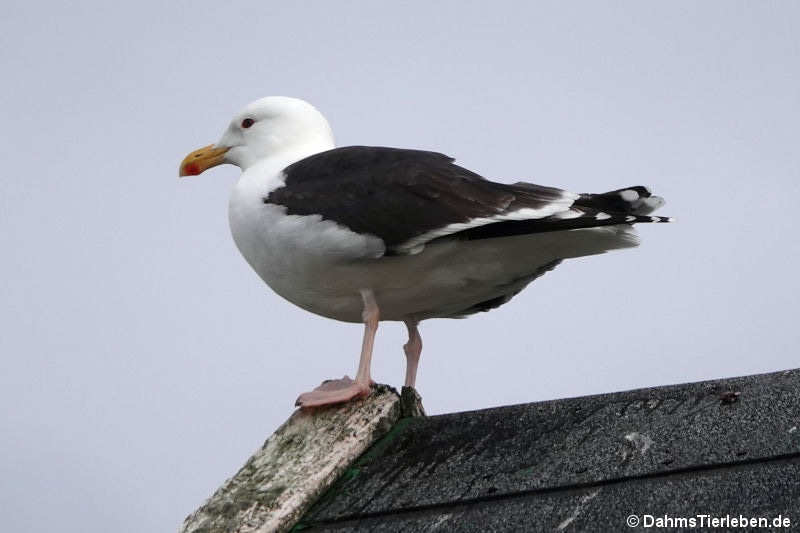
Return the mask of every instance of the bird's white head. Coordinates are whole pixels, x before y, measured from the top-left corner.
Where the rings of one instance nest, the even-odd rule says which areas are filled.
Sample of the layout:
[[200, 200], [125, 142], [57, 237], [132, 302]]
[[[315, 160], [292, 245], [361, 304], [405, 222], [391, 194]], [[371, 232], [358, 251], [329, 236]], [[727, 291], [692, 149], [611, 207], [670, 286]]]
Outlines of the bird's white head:
[[257, 100], [249, 104], [234, 117], [224, 134], [217, 143], [191, 152], [180, 165], [179, 176], [197, 175], [210, 168], [225, 163], [235, 164], [244, 170], [256, 163], [269, 157], [302, 158], [334, 147], [332, 131], [325, 117], [310, 104], [302, 100], [288, 97], [272, 96]]

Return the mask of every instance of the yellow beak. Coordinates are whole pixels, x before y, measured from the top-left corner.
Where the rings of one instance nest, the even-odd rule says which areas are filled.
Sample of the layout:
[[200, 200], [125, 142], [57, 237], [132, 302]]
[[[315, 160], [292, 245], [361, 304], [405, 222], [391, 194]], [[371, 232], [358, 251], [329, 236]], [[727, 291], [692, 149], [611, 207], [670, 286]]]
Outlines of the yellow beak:
[[179, 177], [198, 175], [210, 168], [224, 163], [224, 156], [230, 147], [222, 147], [216, 148], [213, 144], [194, 151], [187, 155], [181, 163], [179, 170]]

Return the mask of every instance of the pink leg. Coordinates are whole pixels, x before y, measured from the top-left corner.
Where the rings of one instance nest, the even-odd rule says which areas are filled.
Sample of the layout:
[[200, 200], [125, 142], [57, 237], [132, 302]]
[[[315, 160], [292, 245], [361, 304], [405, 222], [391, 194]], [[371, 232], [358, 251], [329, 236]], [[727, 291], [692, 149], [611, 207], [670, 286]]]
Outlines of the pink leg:
[[415, 384], [417, 369], [420, 356], [422, 349], [422, 340], [418, 330], [418, 323], [415, 321], [407, 320], [405, 323], [408, 329], [409, 339], [403, 348], [407, 359], [407, 365], [405, 381], [405, 386], [414, 388]]
[[372, 382], [370, 374], [371, 361], [375, 335], [378, 327], [379, 317], [379, 309], [371, 290], [363, 289], [361, 293], [364, 304], [364, 309], [362, 315], [365, 325], [363, 341], [358, 370], [354, 381], [347, 376], [337, 380], [328, 380], [312, 391], [301, 394], [295, 404], [302, 407], [315, 407], [345, 402], [358, 397], [365, 397], [369, 395]]

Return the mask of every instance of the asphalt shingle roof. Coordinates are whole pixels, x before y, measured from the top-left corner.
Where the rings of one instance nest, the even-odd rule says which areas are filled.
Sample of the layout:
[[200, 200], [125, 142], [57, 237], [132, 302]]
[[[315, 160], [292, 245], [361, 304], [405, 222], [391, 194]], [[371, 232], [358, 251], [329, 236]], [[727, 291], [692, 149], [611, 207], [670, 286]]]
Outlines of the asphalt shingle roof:
[[788, 518], [793, 525], [800, 524], [800, 369], [775, 373], [574, 398], [427, 417], [401, 419], [390, 432], [364, 453], [311, 509], [295, 528], [317, 531], [615, 531], [629, 529], [625, 521], [630, 514], [644, 521], [646, 516], [702, 519], [697, 516]]

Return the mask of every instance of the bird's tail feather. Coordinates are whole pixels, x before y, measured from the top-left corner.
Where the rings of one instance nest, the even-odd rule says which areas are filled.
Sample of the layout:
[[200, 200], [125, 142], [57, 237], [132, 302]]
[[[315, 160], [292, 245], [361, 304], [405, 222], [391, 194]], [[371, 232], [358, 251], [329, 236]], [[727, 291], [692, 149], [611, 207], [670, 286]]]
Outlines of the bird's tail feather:
[[[638, 216], [643, 215], [648, 215], [665, 204], [664, 198], [653, 195], [645, 186], [633, 186], [599, 194], [581, 194], [575, 205], [599, 210], [605, 212], [625, 214]], [[646, 222], [650, 220], [638, 220], [635, 222]]]

